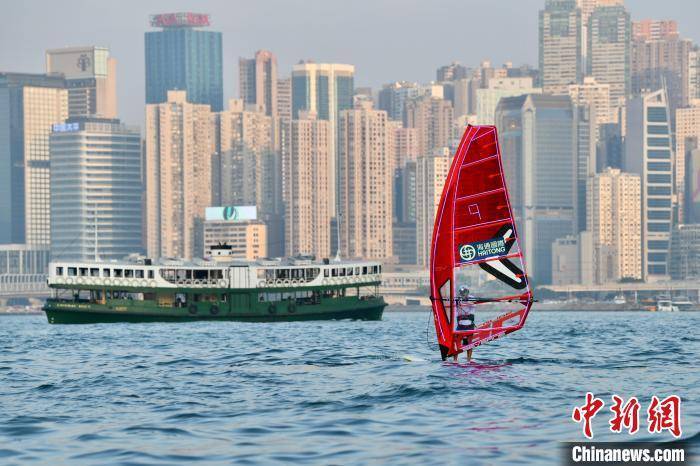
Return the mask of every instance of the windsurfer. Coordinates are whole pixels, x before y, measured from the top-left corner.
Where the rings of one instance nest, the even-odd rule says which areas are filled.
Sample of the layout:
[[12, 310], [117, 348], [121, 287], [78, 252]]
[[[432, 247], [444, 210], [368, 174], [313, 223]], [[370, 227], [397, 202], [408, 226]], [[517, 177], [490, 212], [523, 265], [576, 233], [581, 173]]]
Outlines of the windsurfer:
[[[476, 306], [474, 305], [475, 298], [469, 293], [469, 289], [465, 286], [461, 286], [458, 291], [456, 310], [457, 331], [474, 330], [475, 326], [474, 310]], [[462, 344], [464, 345], [468, 345], [471, 339], [471, 335], [464, 337]], [[467, 349], [467, 360], [470, 361], [472, 356], [472, 349]], [[453, 356], [454, 362], [458, 362], [458, 353]]]

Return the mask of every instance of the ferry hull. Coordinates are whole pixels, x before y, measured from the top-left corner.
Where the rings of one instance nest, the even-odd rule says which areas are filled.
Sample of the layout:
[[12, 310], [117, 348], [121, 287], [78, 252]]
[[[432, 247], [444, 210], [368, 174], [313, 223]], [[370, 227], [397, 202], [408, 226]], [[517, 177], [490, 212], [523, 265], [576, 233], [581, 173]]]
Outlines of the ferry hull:
[[274, 322], [294, 321], [329, 320], [351, 319], [360, 320], [381, 320], [386, 305], [381, 299], [371, 303], [357, 303], [352, 307], [341, 307], [336, 305], [332, 307], [309, 309], [295, 309], [292, 313], [287, 309], [283, 309], [274, 313], [267, 311], [241, 311], [221, 312], [215, 315], [209, 314], [200, 314], [192, 315], [185, 309], [174, 309], [149, 311], [145, 310], [128, 310], [102, 309], [97, 307], [87, 308], [81, 305], [71, 306], [64, 303], [59, 307], [48, 303], [43, 309], [46, 314], [48, 322], [52, 324], [77, 324], [110, 323], [175, 322], [210, 321]]

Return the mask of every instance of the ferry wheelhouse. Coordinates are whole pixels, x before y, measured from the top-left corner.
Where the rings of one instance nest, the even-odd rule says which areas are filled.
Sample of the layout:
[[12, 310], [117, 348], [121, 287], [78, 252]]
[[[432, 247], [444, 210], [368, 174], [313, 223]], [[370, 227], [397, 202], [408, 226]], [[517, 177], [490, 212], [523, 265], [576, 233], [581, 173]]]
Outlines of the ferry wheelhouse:
[[239, 262], [217, 257], [212, 260], [181, 261], [169, 260], [154, 263], [148, 259], [118, 262], [52, 262], [49, 267], [48, 285], [54, 292], [44, 307], [49, 323], [62, 324], [71, 323], [174, 321], [209, 320], [266, 321], [342, 319], [380, 320], [386, 304], [377, 291], [381, 281], [382, 266], [379, 262], [296, 259], [261, 260], [254, 262]]

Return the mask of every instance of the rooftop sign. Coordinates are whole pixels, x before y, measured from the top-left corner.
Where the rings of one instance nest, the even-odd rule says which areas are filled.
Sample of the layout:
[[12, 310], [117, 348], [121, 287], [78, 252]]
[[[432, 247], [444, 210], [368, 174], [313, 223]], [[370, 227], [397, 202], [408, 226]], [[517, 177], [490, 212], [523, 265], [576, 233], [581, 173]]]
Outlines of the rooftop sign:
[[208, 14], [204, 14], [187, 12], [181, 12], [179, 13], [174, 13], [151, 15], [150, 20], [151, 26], [156, 27], [168, 28], [173, 27], [187, 27], [210, 26], [210, 17]]
[[205, 219], [209, 221], [229, 221], [252, 220], [257, 220], [257, 211], [256, 206], [222, 206], [220, 207], [207, 207], [205, 211]]

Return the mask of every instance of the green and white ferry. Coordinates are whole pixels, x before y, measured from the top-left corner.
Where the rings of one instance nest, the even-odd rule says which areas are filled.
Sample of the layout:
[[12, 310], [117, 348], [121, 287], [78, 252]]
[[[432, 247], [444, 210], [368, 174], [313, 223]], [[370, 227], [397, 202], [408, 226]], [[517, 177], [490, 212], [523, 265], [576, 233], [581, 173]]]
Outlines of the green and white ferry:
[[212, 252], [216, 255], [210, 260], [162, 260], [156, 263], [146, 258], [124, 261], [52, 262], [49, 267], [48, 285], [54, 292], [43, 308], [51, 324], [122, 322], [147, 322], [213, 320], [255, 321], [259, 322], [305, 320], [350, 319], [380, 320], [386, 304], [377, 291], [381, 281], [381, 263], [368, 261], [315, 261], [307, 258], [263, 260], [244, 262], [229, 259], [226, 245]]

